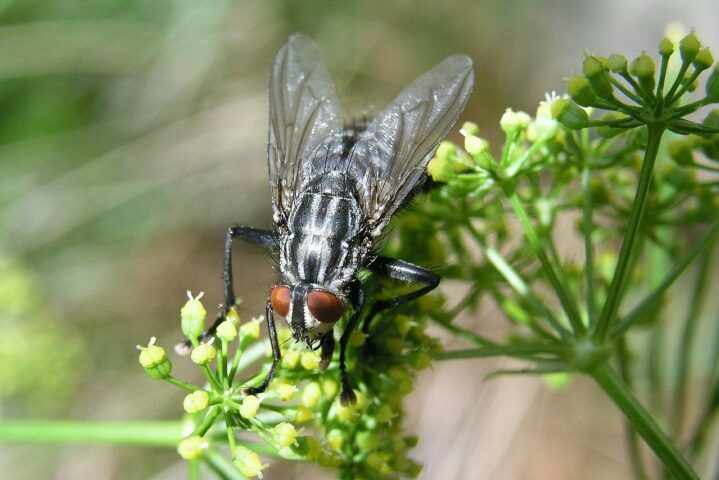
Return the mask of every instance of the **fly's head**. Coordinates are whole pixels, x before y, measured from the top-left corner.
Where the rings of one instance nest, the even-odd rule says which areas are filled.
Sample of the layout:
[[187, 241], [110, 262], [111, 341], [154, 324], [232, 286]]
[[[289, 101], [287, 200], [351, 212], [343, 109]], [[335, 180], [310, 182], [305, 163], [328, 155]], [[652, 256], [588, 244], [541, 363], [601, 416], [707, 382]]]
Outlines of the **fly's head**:
[[316, 349], [322, 336], [331, 332], [335, 324], [342, 316], [344, 309], [344, 303], [341, 296], [315, 285], [302, 283], [292, 285], [278, 285], [273, 288], [270, 295], [271, 305], [275, 313], [285, 317], [291, 329], [293, 338], [298, 342], [304, 342], [309, 348]]

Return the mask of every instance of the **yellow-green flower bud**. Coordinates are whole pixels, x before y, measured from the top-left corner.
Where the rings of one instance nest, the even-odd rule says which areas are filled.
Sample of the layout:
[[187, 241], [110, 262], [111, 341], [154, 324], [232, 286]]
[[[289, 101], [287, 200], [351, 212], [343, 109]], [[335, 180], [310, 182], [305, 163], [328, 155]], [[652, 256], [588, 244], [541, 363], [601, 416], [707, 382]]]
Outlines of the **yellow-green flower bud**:
[[583, 106], [589, 106], [593, 105], [597, 102], [597, 98], [586, 77], [577, 75], [569, 78], [567, 86], [567, 92], [576, 103]]
[[405, 343], [403, 339], [399, 338], [394, 338], [390, 337], [390, 338], [385, 339], [384, 344], [387, 351], [391, 354], [395, 356], [401, 356], [404, 348]]
[[314, 437], [310, 436], [301, 436], [296, 439], [297, 446], [296, 450], [298, 454], [304, 457], [308, 460], [313, 460], [317, 459], [321, 452], [322, 448], [320, 444]]
[[236, 306], [232, 306], [228, 311], [225, 317], [226, 320], [229, 321], [236, 327], [239, 325], [240, 321], [240, 316]]
[[390, 424], [395, 414], [392, 409], [389, 405], [384, 404], [380, 406], [375, 415], [376, 420], [380, 423], [384, 424], [389, 422]]
[[250, 419], [255, 417], [259, 409], [261, 402], [259, 398], [254, 395], [246, 395], [242, 400], [239, 410], [240, 415], [245, 418]]
[[300, 356], [300, 363], [302, 367], [306, 370], [310, 370], [311, 371], [316, 369], [319, 367], [320, 359], [319, 355], [313, 351], [303, 351]]
[[394, 317], [394, 321], [393, 322], [395, 327], [397, 331], [401, 337], [405, 337], [412, 327], [412, 322], [410, 317], [406, 315], [401, 315], [401, 314]]
[[198, 338], [203, 332], [205, 327], [205, 322], [207, 313], [200, 300], [205, 292], [202, 292], [196, 297], [191, 296], [193, 295], [188, 290], [187, 294], [189, 299], [181, 309], [181, 328], [184, 335], [188, 338], [194, 340]]
[[178, 445], [177, 450], [178, 454], [185, 460], [194, 460], [200, 457], [209, 446], [208, 442], [202, 437], [198, 435], [192, 435], [181, 440]]
[[697, 54], [695, 58], [693, 63], [696, 68], [701, 71], [705, 70], [711, 67], [713, 63], [713, 56], [708, 48], [702, 48]]
[[632, 62], [630, 69], [631, 73], [641, 79], [653, 78], [655, 71], [655, 65], [653, 59], [644, 52]]
[[334, 398], [337, 394], [339, 389], [339, 385], [334, 379], [327, 378], [322, 381], [322, 391], [325, 397], [330, 399]]
[[621, 73], [627, 70], [627, 62], [626, 58], [622, 55], [618, 54], [613, 54], [608, 57], [607, 65], [610, 70], [615, 73]]
[[191, 360], [195, 363], [199, 365], [204, 365], [208, 363], [213, 360], [216, 356], [217, 351], [213, 345], [209, 343], [202, 342], [196, 347], [192, 350], [191, 355]]
[[271, 389], [279, 398], [285, 401], [291, 401], [295, 396], [297, 392], [297, 387], [282, 380], [275, 380], [272, 384]]
[[239, 445], [233, 449], [233, 463], [244, 477], [255, 477], [262, 478], [262, 470], [270, 465], [262, 463], [259, 456], [254, 452], [243, 446]]
[[290, 369], [294, 369], [298, 365], [300, 357], [300, 352], [296, 350], [288, 350], [282, 353], [282, 361], [285, 366]]
[[203, 410], [208, 406], [209, 400], [209, 395], [206, 391], [202, 390], [197, 390], [189, 394], [184, 398], [183, 403], [183, 407], [186, 412], [192, 414], [199, 412]]
[[613, 97], [613, 88], [611, 84], [603, 62], [597, 56], [587, 56], [583, 63], [583, 71], [596, 95], [601, 98], [607, 99]]
[[243, 324], [239, 327], [240, 346], [243, 348], [260, 338], [260, 324], [263, 320], [263, 317], [256, 317], [250, 321]]
[[238, 333], [236, 328], [230, 320], [225, 320], [217, 326], [216, 333], [217, 337], [226, 342], [232, 342], [236, 338]]
[[376, 433], [367, 431], [359, 431], [355, 437], [355, 441], [361, 452], [369, 452], [377, 449], [380, 443], [380, 438]]
[[140, 350], [139, 361], [148, 375], [156, 379], [162, 379], [168, 377], [171, 373], [172, 369], [172, 365], [170, 361], [167, 357], [165, 351], [162, 347], [155, 345], [156, 338], [152, 337], [148, 343], [147, 347], [138, 346], [136, 347]]
[[328, 432], [326, 437], [328, 445], [334, 450], [337, 451], [341, 450], [345, 440], [345, 434], [341, 430], [337, 429], [333, 429]]
[[314, 417], [313, 411], [308, 408], [302, 406], [297, 409], [293, 418], [291, 419], [297, 423], [302, 424], [311, 421]]
[[511, 134], [519, 130], [525, 130], [531, 121], [531, 117], [526, 113], [521, 111], [515, 112], [510, 108], [508, 108], [501, 117], [500, 122], [500, 126], [503, 131], [508, 134]]
[[355, 348], [362, 346], [366, 340], [366, 334], [360, 330], [354, 330], [350, 335], [349, 342], [348, 340], [349, 345]]
[[664, 57], [668, 57], [672, 55], [674, 51], [674, 45], [672, 41], [665, 37], [659, 42], [658, 48], [660, 55]]
[[413, 367], [417, 370], [423, 370], [427, 368], [431, 365], [432, 358], [427, 352], [423, 351], [416, 351], [411, 356], [410, 361]]
[[389, 468], [386, 457], [378, 452], [371, 452], [366, 456], [365, 462], [369, 468], [382, 474], [385, 472], [389, 473]]
[[479, 136], [479, 128], [477, 124], [473, 122], [464, 122], [460, 130], [461, 134], [465, 136], [469, 135], [474, 136]]
[[551, 108], [552, 116], [558, 120], [564, 126], [571, 129], [578, 129], [586, 127], [589, 118], [585, 110], [573, 102], [567, 99], [557, 99], [552, 103]]
[[692, 32], [683, 38], [680, 42], [680, 54], [683, 62], [689, 63], [693, 61], [696, 57], [701, 47], [701, 43], [695, 34]]
[[316, 407], [322, 395], [321, 389], [320, 385], [316, 382], [309, 382], [304, 388], [302, 392], [301, 399], [301, 404], [307, 408], [312, 409]]
[[276, 443], [282, 447], [285, 447], [296, 444], [296, 439], [298, 435], [297, 431], [293, 425], [287, 422], [281, 422], [273, 427], [272, 432], [273, 437]]
[[487, 141], [481, 138], [471, 135], [465, 136], [464, 147], [466, 152], [474, 156], [479, 155], [487, 151], [489, 147], [489, 145]]

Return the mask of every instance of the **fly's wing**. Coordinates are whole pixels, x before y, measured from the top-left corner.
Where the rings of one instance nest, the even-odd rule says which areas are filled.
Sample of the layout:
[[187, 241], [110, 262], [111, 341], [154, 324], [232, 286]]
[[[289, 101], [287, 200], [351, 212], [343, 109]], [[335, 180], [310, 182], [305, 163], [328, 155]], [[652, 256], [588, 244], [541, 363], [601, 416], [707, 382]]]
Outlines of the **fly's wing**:
[[325, 141], [340, 134], [342, 126], [342, 113], [335, 86], [322, 60], [316, 43], [305, 36], [294, 33], [275, 55], [269, 82], [270, 106], [269, 118], [270, 122], [268, 155], [270, 188], [275, 222], [286, 221], [294, 195], [302, 180], [305, 160]]
[[363, 207], [369, 219], [372, 232], [377, 235], [386, 227], [395, 211], [403, 204], [422, 177], [438, 144], [447, 134], [463, 110], [473, 87], [474, 77], [471, 58], [461, 55], [450, 57], [418, 78], [373, 120], [354, 146], [348, 159], [348, 173], [356, 179], [361, 191]]

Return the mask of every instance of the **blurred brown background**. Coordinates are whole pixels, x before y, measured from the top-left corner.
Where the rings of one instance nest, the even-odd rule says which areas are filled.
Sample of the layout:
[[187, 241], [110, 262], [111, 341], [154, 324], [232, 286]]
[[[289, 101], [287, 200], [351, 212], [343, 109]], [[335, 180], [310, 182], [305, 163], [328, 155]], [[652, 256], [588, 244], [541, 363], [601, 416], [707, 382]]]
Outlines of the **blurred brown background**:
[[[719, 47], [719, 5], [716, 0], [694, 1], [433, 1], [387, 1], [0, 0], [0, 329], [0, 415], [6, 418], [169, 419], [180, 415], [181, 391], [150, 381], [137, 364], [135, 346], [155, 334], [165, 346], [178, 339], [178, 312], [187, 290], [204, 291], [208, 307], [221, 302], [221, 257], [225, 228], [233, 223], [270, 226], [266, 171], [267, 75], [273, 52], [296, 30], [317, 39], [348, 111], [357, 115], [376, 112], [412, 79], [451, 53], [467, 53], [476, 60], [476, 90], [463, 117], [477, 121], [483, 134], [499, 145], [498, 120], [507, 106], [532, 112], [547, 91], [563, 91], [565, 77], [580, 70], [584, 49], [600, 54], [653, 52], [667, 25], [693, 27], [706, 44]], [[421, 435], [414, 457], [425, 464], [424, 479], [618, 479], [630, 477], [619, 416], [595, 386], [576, 378], [569, 389], [551, 393], [535, 378], [504, 378], [482, 383], [481, 378], [504, 360], [440, 364], [423, 374], [410, 402], [407, 429]], [[184, 479], [185, 469], [173, 451], [119, 447], [0, 445], [0, 477], [8, 479]], [[238, 293], [244, 300], [243, 315], [259, 314], [272, 276], [269, 261], [258, 251], [247, 247], [238, 258]], [[268, 478], [318, 478], [318, 471], [306, 466], [278, 465], [265, 471]], [[484, 331], [501, 328], [502, 322], [486, 311], [479, 318], [463, 320]], [[188, 371], [183, 362], [175, 362], [177, 371]]]

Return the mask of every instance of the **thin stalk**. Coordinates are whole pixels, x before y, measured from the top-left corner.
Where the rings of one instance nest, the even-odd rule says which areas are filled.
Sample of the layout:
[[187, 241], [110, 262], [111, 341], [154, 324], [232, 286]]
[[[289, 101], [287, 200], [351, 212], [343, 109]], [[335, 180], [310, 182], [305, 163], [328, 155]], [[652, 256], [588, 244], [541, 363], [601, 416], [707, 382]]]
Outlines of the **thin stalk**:
[[61, 421], [45, 420], [5, 420], [0, 422], [0, 442], [19, 443], [105, 443], [150, 446], [175, 447], [182, 436], [182, 425], [181, 421], [147, 422], [139, 421], [133, 422]]
[[[578, 310], [569, 291], [566, 280], [562, 281], [557, 274], [540, 243], [539, 237], [530, 220], [528, 215], [521, 202], [519, 196], [515, 193], [510, 197], [510, 201], [524, 231], [525, 235], [541, 263], [542, 267], [558, 297], [576, 334], [581, 335], [586, 331], [585, 327], [581, 320]], [[561, 265], [557, 267], [561, 270]]]
[[497, 356], [508, 356], [526, 359], [528, 356], [532, 358], [537, 355], [543, 355], [560, 356], [565, 353], [565, 349], [559, 346], [525, 344], [527, 345], [509, 345], [503, 346], [499, 345], [491, 347], [482, 347], [469, 349], [441, 352], [434, 357], [437, 360], [453, 360], [479, 358]]
[[211, 448], [204, 452], [201, 460], [205, 461], [210, 468], [220, 475], [220, 478], [231, 480], [245, 480], [245, 477], [241, 475], [237, 469], [229, 462], [219, 450]]
[[219, 405], [210, 408], [205, 415], [200, 424], [196, 426], [195, 430], [193, 432], [194, 435], [198, 435], [203, 436], [210, 428], [213, 424], [215, 420], [222, 410]]
[[193, 392], [200, 389], [202, 387], [197, 386], [176, 378], [170, 375], [162, 379], [163, 380], [190, 392]]
[[719, 231], [719, 220], [716, 220], [711, 226], [699, 242], [695, 243], [676, 263], [660, 284], [626, 315], [616, 327], [611, 330], [611, 337], [615, 338], [623, 334], [639, 319], [653, 307], [661, 298], [668, 289], [699, 255], [707, 248], [713, 245], [715, 237]]
[[612, 368], [607, 365], [603, 365], [590, 373], [593, 378], [624, 414], [634, 430], [641, 436], [655, 453], [666, 469], [678, 479], [683, 480], [699, 480], [697, 473], [676, 448], [669, 437], [664, 433], [651, 416], [636, 399], [626, 385]]
[[656, 87], [656, 91], [655, 95], [658, 100], [658, 104], [661, 108], [662, 103], [663, 105], [664, 91], [663, 93], [668, 67], [668, 63], [669, 55], [661, 55], [661, 62], [659, 72], [660, 72], [658, 81]]
[[200, 480], [200, 460], [196, 459], [188, 462], [188, 476], [189, 480]]
[[475, 345], [486, 346], [496, 346], [496, 344], [490, 340], [469, 330], [465, 329], [443, 319], [440, 319], [436, 317], [432, 317], [432, 320], [440, 326], [453, 334], [457, 337]]
[[[563, 339], [568, 340], [570, 337], [569, 333], [564, 326], [562, 326], [554, 315], [544, 304], [541, 300], [537, 298], [530, 288], [517, 272], [511, 267], [500, 253], [494, 249], [487, 246], [477, 234], [476, 238], [487, 259], [505, 279], [514, 290], [538, 312], [545, 317], [555, 330]], [[476, 234], [472, 227], [470, 230]]]
[[689, 366], [691, 362], [698, 318], [706, 297], [708, 283], [707, 279], [710, 270], [712, 250], [710, 250], [700, 264], [686, 317], [682, 334], [679, 352], [679, 361], [677, 365], [675, 395], [673, 404], [671, 421], [673, 438], [679, 438], [682, 432], [683, 423], [685, 419]]
[[587, 292], [586, 305], [588, 314], [589, 324], [592, 325], [596, 319], [596, 313], [597, 307], [596, 302], [595, 285], [594, 262], [593, 249], [591, 236], [593, 227], [593, 204], [590, 185], [590, 179], [591, 171], [585, 162], [582, 174], [581, 184], [583, 193], [583, 224], [585, 259], [585, 267], [587, 287]]
[[[631, 426], [625, 417], [624, 424], [625, 435], [633, 472], [634, 476], [636, 480], [644, 480], [647, 478], [640, 445], [637, 433]], [[621, 378], [631, 390], [632, 387], [632, 380], [631, 369], [629, 363], [629, 355], [627, 350], [626, 339], [622, 338], [618, 343], [617, 348], [617, 356], [619, 363]]]
[[692, 62], [683, 61], [679, 71], [677, 74], [673, 83], [665, 98], [665, 104], [670, 106], [674, 101], [674, 94], [679, 86], [681, 85], [685, 74]]
[[594, 330], [594, 338], [599, 343], [604, 343], [612, 323], [615, 318], [621, 300], [620, 296], [624, 281], [629, 272], [630, 259], [636, 247], [635, 241], [640, 225], [652, 178], [653, 169], [656, 159], [661, 138], [663, 134], [663, 127], [648, 126], [648, 142], [640, 175], [637, 191], [631, 211], [626, 234], [624, 238], [615, 270], [607, 297]]

